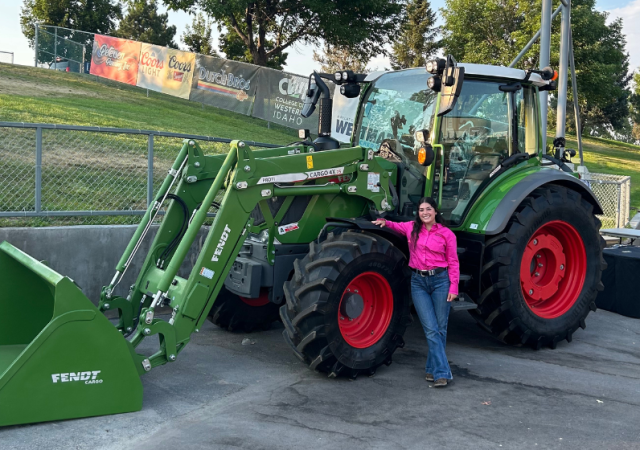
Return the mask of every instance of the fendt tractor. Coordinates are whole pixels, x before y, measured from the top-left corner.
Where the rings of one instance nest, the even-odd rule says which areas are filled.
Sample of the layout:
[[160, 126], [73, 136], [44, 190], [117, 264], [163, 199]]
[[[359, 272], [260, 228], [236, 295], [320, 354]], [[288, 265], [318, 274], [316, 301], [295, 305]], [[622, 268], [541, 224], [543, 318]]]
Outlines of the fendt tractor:
[[[187, 139], [123, 255], [96, 308], [72, 281], [4, 242], [0, 246], [0, 426], [134, 411], [142, 409], [141, 375], [158, 366], [177, 361], [192, 336], [208, 318], [227, 329], [246, 331], [270, 325], [279, 315], [284, 325], [284, 337], [296, 356], [314, 370], [334, 376], [372, 375], [383, 364], [389, 365], [411, 319], [407, 240], [391, 231], [373, 226], [371, 220], [382, 216], [398, 221], [412, 220], [421, 196], [436, 198], [444, 221], [456, 233], [461, 266], [460, 297], [453, 309], [468, 309], [480, 326], [507, 344], [553, 348], [562, 340], [570, 341], [594, 306], [604, 264], [599, 233], [601, 207], [589, 188], [569, 169], [564, 153], [543, 152], [539, 91], [554, 89], [553, 72], [457, 63], [451, 56], [428, 62], [427, 68], [363, 75], [346, 72], [310, 75], [302, 115], [309, 116], [319, 105], [319, 136], [312, 142], [304, 129], [299, 141], [285, 147], [253, 150], [242, 141], [233, 141], [227, 155], [204, 155], [198, 143]], [[325, 79], [334, 82], [342, 95], [360, 101], [350, 144], [341, 144], [331, 136], [332, 99]], [[118, 285], [155, 218], [164, 207], [165, 213], [136, 282], [128, 289]], [[176, 275], [204, 222], [213, 210], [216, 215], [188, 280]], [[138, 344], [151, 335], [159, 339], [155, 354], [142, 354]], [[110, 321], [102, 312], [117, 313]]]

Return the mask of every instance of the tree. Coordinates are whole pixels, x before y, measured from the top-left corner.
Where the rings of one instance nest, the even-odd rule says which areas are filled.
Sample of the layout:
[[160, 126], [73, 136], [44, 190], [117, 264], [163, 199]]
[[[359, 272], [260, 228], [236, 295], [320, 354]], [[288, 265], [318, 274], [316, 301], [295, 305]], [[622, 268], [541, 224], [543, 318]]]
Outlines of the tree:
[[[508, 65], [540, 27], [541, 7], [541, 0], [522, 2], [515, 0], [445, 0], [446, 6], [440, 10], [444, 20], [442, 44], [446, 53], [452, 54], [458, 61], [502, 65]], [[537, 60], [539, 49], [536, 45], [521, 62], [521, 66], [531, 67]]]
[[184, 33], [183, 33], [181, 38], [183, 43], [187, 46], [188, 51], [205, 55], [214, 56], [218, 56], [218, 55], [214, 48], [211, 35], [212, 33], [210, 21], [206, 20], [202, 13], [198, 13], [194, 18], [191, 27], [187, 25]]
[[[627, 127], [629, 114], [628, 107], [629, 90], [628, 57], [621, 21], [617, 20], [607, 25], [607, 13], [595, 10], [595, 0], [573, 0], [571, 16], [580, 110], [583, 131], [590, 133], [604, 133], [611, 129], [621, 131]], [[520, 2], [516, 0], [446, 0], [446, 8], [441, 9], [445, 22], [443, 44], [446, 53], [451, 53], [460, 61], [475, 63], [506, 65], [510, 63], [539, 28], [541, 13], [541, 2]], [[535, 44], [520, 61], [516, 67], [533, 68], [538, 66], [539, 45]], [[557, 67], [559, 51], [559, 19], [552, 26], [551, 65]], [[567, 123], [569, 131], [574, 127], [568, 119]], [[571, 91], [569, 91], [569, 106], [573, 100]], [[567, 114], [569, 118], [573, 113], [570, 106]], [[548, 124], [552, 125], [556, 122], [550, 120]]]
[[[230, 31], [225, 32], [223, 26], [219, 24], [219, 49], [224, 52], [227, 59], [254, 64], [256, 64], [252, 54], [241, 38], [235, 33], [231, 27], [225, 28]], [[273, 53], [265, 66], [271, 68], [278, 70], [283, 70], [288, 54], [283, 52], [278, 53]], [[264, 44], [267, 52], [270, 52], [274, 47], [274, 43], [271, 39], [266, 39]]]
[[409, 0], [406, 6], [405, 15], [398, 40], [394, 42], [392, 46], [391, 65], [394, 70], [424, 66], [426, 62], [430, 57], [434, 56], [441, 44], [436, 40], [439, 30], [435, 25], [436, 17], [435, 13], [431, 8], [428, 0]]
[[346, 47], [336, 47], [325, 44], [322, 55], [314, 50], [313, 56], [313, 60], [321, 64], [321, 71], [327, 73], [333, 73], [342, 70], [351, 70], [357, 73], [363, 73], [367, 71], [367, 66], [370, 59], [368, 56], [352, 50]]
[[110, 0], [60, 0], [56, 1], [44, 0], [25, 0], [21, 9], [20, 20], [22, 31], [32, 48], [34, 46], [35, 32], [35, 25], [47, 25], [64, 27], [93, 33], [108, 34], [114, 30], [116, 21], [121, 15], [121, 8], [119, 4]]
[[215, 20], [224, 24], [227, 31], [226, 35], [231, 39], [231, 34], [235, 34], [244, 45], [254, 64], [266, 66], [270, 60], [282, 54], [287, 49], [297, 43], [317, 44], [322, 40], [333, 46], [345, 46], [355, 48], [370, 55], [385, 53], [384, 46], [395, 38], [400, 19], [400, 0], [357, 0], [343, 1], [307, 0], [163, 0], [171, 9], [190, 11], [198, 7]]
[[157, 8], [157, 0], [145, 1], [147, 0], [126, 0], [126, 6], [127, 12], [125, 17], [120, 23], [115, 35], [119, 37], [172, 48], [178, 48], [176, 44], [173, 40], [176, 33], [176, 26], [168, 26], [168, 13], [159, 14]]
[[633, 93], [630, 99], [630, 104], [631, 116], [633, 124], [632, 127], [632, 138], [636, 141], [640, 141], [640, 67], [638, 71], [633, 75], [633, 79], [634, 87]]

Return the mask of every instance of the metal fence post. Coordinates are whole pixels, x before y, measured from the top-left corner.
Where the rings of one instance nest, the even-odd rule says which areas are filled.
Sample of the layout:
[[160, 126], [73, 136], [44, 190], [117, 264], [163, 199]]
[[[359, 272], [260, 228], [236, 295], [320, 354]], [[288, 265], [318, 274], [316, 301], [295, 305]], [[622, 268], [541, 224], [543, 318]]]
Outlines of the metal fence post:
[[35, 50], [34, 67], [37, 67], [38, 63], [38, 29], [39, 27], [37, 23], [35, 26], [35, 43], [34, 48]]
[[621, 222], [623, 222], [622, 201], [622, 183], [618, 182], [617, 186], [618, 202], [618, 208], [616, 220], [616, 228], [621, 228], [625, 226], [626, 224]]
[[153, 200], [153, 175], [154, 153], [154, 135], [149, 133], [148, 138], [148, 177], [147, 184], [148, 182], [147, 191], [147, 208]]
[[54, 58], [55, 70], [58, 70], [57, 63], [58, 62], [57, 59], [57, 27], [55, 28], [54, 41]]
[[37, 126], [36, 131], [36, 156], [35, 179], [35, 212], [40, 214], [41, 210], [41, 197], [42, 165], [42, 128]]

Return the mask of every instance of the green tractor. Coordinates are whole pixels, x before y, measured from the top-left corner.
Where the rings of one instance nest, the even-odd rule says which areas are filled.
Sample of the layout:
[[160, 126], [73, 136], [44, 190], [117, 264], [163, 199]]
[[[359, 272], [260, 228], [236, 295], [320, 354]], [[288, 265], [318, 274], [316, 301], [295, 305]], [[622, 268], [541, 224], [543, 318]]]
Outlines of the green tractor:
[[[353, 378], [391, 363], [395, 349], [404, 345], [403, 335], [410, 318], [406, 240], [390, 231], [373, 226], [370, 219], [383, 216], [399, 221], [412, 219], [418, 199], [425, 195], [436, 198], [445, 221], [457, 235], [461, 268], [461, 297], [453, 309], [468, 309], [482, 327], [506, 343], [554, 347], [582, 327], [595, 299], [604, 265], [598, 218], [601, 209], [594, 195], [559, 159], [543, 154], [538, 92], [554, 88], [550, 71], [528, 71], [481, 65], [458, 65], [450, 58], [430, 62], [426, 68], [364, 76], [345, 71], [334, 75], [312, 73], [302, 115], [309, 115], [319, 105], [319, 137], [311, 143], [305, 130], [300, 141], [281, 148], [252, 151], [243, 141], [233, 141], [228, 155], [204, 155], [196, 141], [186, 141], [123, 255], [96, 309], [72, 281], [4, 242], [0, 246], [0, 303], [5, 313], [0, 318], [0, 405], [15, 405], [0, 409], [0, 426], [135, 411], [142, 407], [141, 375], [160, 365], [174, 362], [207, 318], [226, 328], [245, 331], [268, 326], [280, 316], [285, 328], [283, 335], [295, 354], [316, 371]], [[351, 144], [341, 144], [330, 135], [332, 102], [325, 78], [337, 83], [343, 96], [360, 99]], [[120, 282], [163, 204], [167, 210], [135, 283], [122, 296]], [[188, 279], [176, 275], [204, 222], [214, 213], [215, 218]], [[142, 355], [138, 344], [157, 334], [157, 352]], [[117, 313], [116, 324], [100, 313]]]

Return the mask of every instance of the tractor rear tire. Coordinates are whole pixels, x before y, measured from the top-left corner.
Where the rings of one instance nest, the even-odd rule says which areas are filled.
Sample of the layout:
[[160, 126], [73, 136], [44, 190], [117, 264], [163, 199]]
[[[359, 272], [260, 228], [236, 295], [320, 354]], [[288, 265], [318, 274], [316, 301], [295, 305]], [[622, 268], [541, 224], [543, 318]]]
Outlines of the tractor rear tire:
[[296, 355], [313, 370], [328, 373], [329, 377], [345, 376], [354, 380], [360, 373], [372, 376], [381, 364], [390, 365], [395, 349], [404, 346], [403, 335], [410, 320], [410, 298], [408, 290], [408, 274], [405, 255], [389, 241], [379, 236], [364, 232], [348, 231], [340, 234], [329, 233], [327, 239], [321, 243], [311, 242], [309, 253], [303, 259], [295, 261], [293, 279], [285, 283], [286, 304], [280, 308], [280, 315], [285, 327], [282, 335]]
[[606, 266], [602, 253], [604, 241], [599, 234], [600, 222], [593, 213], [593, 206], [575, 191], [557, 185], [549, 185], [535, 190], [522, 203], [510, 219], [503, 233], [487, 241], [481, 277], [482, 293], [478, 300], [478, 309], [470, 312], [481, 326], [506, 343], [527, 345], [537, 349], [546, 346], [553, 348], [562, 340], [570, 342], [577, 327], [586, 328], [585, 320], [590, 311], [596, 311], [595, 299], [598, 291], [602, 291], [601, 275]]
[[268, 300], [268, 291], [262, 291], [260, 297], [256, 299], [242, 298], [223, 287], [214, 304], [209, 315], [210, 321], [222, 328], [229, 331], [250, 332], [257, 330], [265, 330], [269, 328], [273, 322], [279, 319], [278, 312], [279, 305], [274, 304]]

